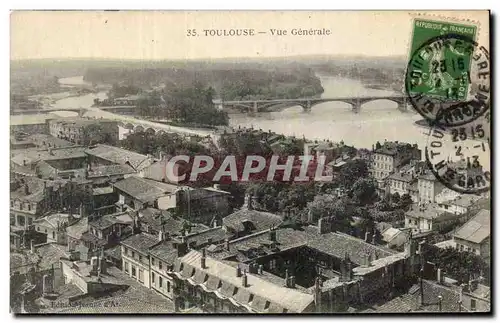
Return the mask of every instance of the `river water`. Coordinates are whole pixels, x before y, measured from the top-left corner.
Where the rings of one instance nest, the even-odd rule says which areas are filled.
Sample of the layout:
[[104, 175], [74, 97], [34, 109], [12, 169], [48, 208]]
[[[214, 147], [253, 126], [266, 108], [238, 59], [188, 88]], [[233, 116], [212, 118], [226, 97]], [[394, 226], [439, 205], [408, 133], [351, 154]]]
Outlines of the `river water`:
[[[412, 112], [402, 112], [397, 109], [397, 104], [387, 100], [378, 100], [364, 104], [359, 113], [353, 113], [350, 105], [339, 102], [328, 102], [313, 106], [310, 114], [303, 113], [301, 107], [292, 107], [282, 111], [263, 114], [256, 117], [250, 117], [246, 115], [231, 115], [230, 125], [260, 128], [266, 131], [271, 130], [278, 133], [300, 137], [304, 136], [310, 139], [329, 139], [333, 141], [343, 140], [346, 144], [361, 148], [371, 148], [376, 141], [402, 141], [412, 143], [416, 143], [420, 146], [425, 144], [426, 139], [422, 133], [426, 130], [417, 126], [413, 123], [422, 117]], [[327, 98], [355, 96], [381, 96], [394, 94], [394, 92], [366, 88], [358, 81], [343, 78], [327, 76], [319, 76], [324, 90], [322, 97]]]

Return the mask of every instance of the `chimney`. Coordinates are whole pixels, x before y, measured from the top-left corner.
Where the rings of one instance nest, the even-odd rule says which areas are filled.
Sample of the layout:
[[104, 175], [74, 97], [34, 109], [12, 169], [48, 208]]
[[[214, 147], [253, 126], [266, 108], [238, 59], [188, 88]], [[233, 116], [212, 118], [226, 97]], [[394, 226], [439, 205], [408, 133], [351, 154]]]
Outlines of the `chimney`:
[[96, 256], [92, 256], [91, 259], [90, 263], [91, 267], [91, 273], [97, 273], [98, 269], [98, 257]]
[[43, 275], [43, 279], [42, 283], [43, 285], [42, 290], [43, 288], [43, 294], [45, 295], [53, 293], [52, 279], [51, 278], [48, 274], [44, 274], [46, 275]]
[[161, 229], [158, 234], [158, 241], [160, 242], [164, 240], [165, 240], [165, 236], [163, 231]]
[[236, 270], [236, 275], [237, 277], [241, 277], [242, 275], [241, 269], [238, 263]]
[[438, 297], [438, 302], [439, 312], [443, 311], [442, 310], [442, 300], [443, 298], [440, 294]]
[[178, 257], [180, 257], [184, 256], [187, 252], [187, 243], [185, 241], [184, 237], [181, 237], [181, 242], [177, 244], [177, 251]]
[[288, 279], [290, 279], [290, 282], [289, 287], [291, 288], [295, 288], [295, 276], [292, 276]]
[[206, 250], [204, 247], [202, 250], [201, 265], [202, 270], [207, 268], [206, 265]]
[[470, 290], [471, 292], [475, 291], [478, 287], [478, 283], [479, 284], [477, 279], [476, 279], [469, 281]]
[[245, 270], [242, 277], [242, 286], [244, 287], [248, 287], [248, 278], [246, 272], [246, 270]]
[[289, 272], [287, 268], [285, 271], [285, 285], [286, 287], [290, 287], [290, 281]]
[[31, 253], [35, 253], [34, 240], [30, 240], [30, 251]]
[[437, 282], [441, 284], [445, 283], [444, 282], [444, 280], [445, 272], [439, 268], [437, 270]]
[[217, 228], [218, 224], [217, 219], [214, 219], [213, 226], [215, 228]]
[[273, 242], [276, 242], [277, 240], [276, 231], [274, 227], [271, 227], [269, 231], [269, 240]]
[[26, 166], [27, 164], [27, 162], [25, 158], [23, 161], [23, 166]]
[[258, 274], [262, 275], [263, 273], [263, 265], [259, 265], [258, 268]]
[[98, 260], [98, 267], [97, 271], [98, 275], [105, 273], [106, 273], [106, 260], [105, 260], [103, 252], [102, 251], [102, 255]]
[[367, 231], [366, 231], [364, 240], [366, 241], [364, 242], [368, 242], [369, 241], [371, 236], [371, 232]]
[[225, 240], [225, 247], [228, 252], [230, 249], [229, 239], [227, 237]]

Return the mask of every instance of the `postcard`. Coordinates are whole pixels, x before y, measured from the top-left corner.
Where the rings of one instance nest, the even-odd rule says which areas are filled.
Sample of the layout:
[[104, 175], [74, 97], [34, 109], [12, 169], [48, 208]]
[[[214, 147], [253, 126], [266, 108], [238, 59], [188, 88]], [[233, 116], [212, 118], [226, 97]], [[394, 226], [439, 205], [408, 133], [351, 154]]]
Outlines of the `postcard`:
[[222, 314], [356, 314], [491, 313], [491, 201], [490, 104], [491, 100], [490, 11], [111, 11], [15, 11], [11, 12], [10, 103], [10, 311], [15, 314]]

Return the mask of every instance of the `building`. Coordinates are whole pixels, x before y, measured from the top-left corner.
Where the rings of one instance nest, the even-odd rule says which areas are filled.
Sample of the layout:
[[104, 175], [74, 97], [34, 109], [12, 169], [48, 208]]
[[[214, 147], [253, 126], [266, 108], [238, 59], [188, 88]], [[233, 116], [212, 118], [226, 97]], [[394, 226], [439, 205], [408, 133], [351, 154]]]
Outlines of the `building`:
[[432, 231], [450, 231], [456, 226], [466, 222], [470, 215], [467, 213], [452, 213], [447, 211], [443, 211], [437, 204], [420, 204], [418, 205], [412, 205], [410, 210], [405, 213], [405, 228], [411, 228], [413, 232], [420, 233]]
[[150, 258], [150, 266], [151, 288], [154, 290], [170, 299], [174, 299], [174, 279], [171, 273], [172, 268], [175, 261], [179, 256], [182, 256], [188, 251], [181, 248], [188, 248], [184, 245], [178, 246], [175, 241], [172, 240], [165, 236], [158, 238], [162, 239], [161, 243], [151, 248], [149, 252]]
[[88, 119], [79, 117], [77, 118], [66, 118], [52, 119], [47, 121], [47, 125], [49, 130], [49, 134], [55, 137], [67, 140], [78, 145], [88, 145], [100, 143], [105, 143], [114, 144], [118, 142], [118, 124], [116, 121], [101, 119]]
[[122, 250], [121, 252], [122, 256], [122, 264], [123, 272], [127, 274], [139, 282], [147, 288], [151, 288], [150, 271], [149, 249], [161, 242], [157, 236], [144, 233], [140, 233], [131, 236], [121, 242]]
[[440, 182], [437, 179], [434, 175], [430, 170], [427, 170], [418, 175], [418, 184], [419, 200], [418, 198], [419, 203], [436, 203], [436, 198], [446, 187]]
[[474, 253], [489, 262], [491, 249], [490, 242], [490, 236], [491, 230], [490, 225], [491, 219], [491, 213], [487, 210], [480, 210], [475, 216], [468, 221], [454, 233], [453, 238], [457, 249], [461, 251], [468, 251]]
[[262, 278], [262, 274], [243, 271], [238, 267], [236, 268], [221, 261], [206, 256], [205, 252], [191, 251], [176, 261], [171, 275], [175, 280], [174, 294], [176, 310], [180, 310], [194, 306], [201, 308], [203, 312], [216, 313], [300, 313], [315, 312], [314, 295], [292, 287], [286, 287], [274, 284]]
[[46, 150], [41, 150], [37, 148], [32, 148], [11, 152], [11, 171], [18, 176], [38, 176], [45, 179], [49, 179], [53, 180], [59, 178], [68, 179], [80, 173], [83, 177], [82, 171], [85, 167], [87, 157], [84, 152], [85, 148], [81, 147], [64, 147], [60, 148], [49, 148]]
[[84, 151], [89, 157], [89, 163], [92, 169], [99, 166], [113, 165], [116, 164], [124, 165], [126, 164], [130, 166], [137, 172], [151, 165], [154, 161], [152, 157], [148, 156], [110, 145], [99, 144], [94, 147]]
[[66, 228], [78, 221], [78, 219], [73, 216], [69, 214], [56, 213], [34, 220], [35, 231], [41, 233], [47, 236], [46, 241], [50, 243], [54, 242], [58, 244], [66, 245], [68, 241]]
[[178, 193], [179, 187], [176, 185], [159, 182], [134, 176], [132, 176], [112, 184], [115, 191], [118, 195], [118, 201], [116, 204], [118, 211], [128, 210], [126, 209], [138, 210], [150, 207], [157, 208], [163, 210], [175, 208], [177, 205]]
[[254, 233], [266, 230], [272, 227], [281, 225], [284, 222], [281, 216], [271, 213], [254, 210], [252, 206], [252, 199], [247, 195], [245, 198], [245, 203], [242, 209], [229, 215], [222, 220], [222, 224], [226, 229], [229, 232], [235, 236], [233, 237], [242, 237]]
[[384, 189], [384, 180], [392, 173], [396, 171], [401, 167], [409, 163], [413, 160], [420, 161], [421, 159], [421, 152], [416, 144], [412, 145], [407, 143], [393, 142], [386, 142], [381, 145], [378, 141], [373, 150], [372, 160], [370, 170], [372, 174], [379, 184], [380, 189]]
[[478, 210], [481, 204], [487, 200], [480, 196], [469, 194], [463, 194], [458, 196], [451, 200], [444, 201], [440, 203], [438, 203], [438, 207], [443, 211], [452, 213], [457, 214], [465, 214], [469, 212], [474, 212]]

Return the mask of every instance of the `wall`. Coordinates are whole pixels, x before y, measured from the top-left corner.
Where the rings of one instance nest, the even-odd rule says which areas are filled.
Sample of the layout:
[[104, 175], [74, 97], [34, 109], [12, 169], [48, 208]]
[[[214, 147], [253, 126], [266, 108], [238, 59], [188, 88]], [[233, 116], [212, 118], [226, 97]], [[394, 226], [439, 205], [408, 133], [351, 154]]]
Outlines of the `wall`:
[[60, 261], [61, 265], [62, 271], [64, 278], [65, 284], [72, 283], [79, 287], [84, 293], [88, 293], [88, 286], [84, 279], [80, 276], [74, 271], [71, 268], [67, 263]]
[[[174, 297], [173, 291], [174, 281], [172, 277], [167, 274], [167, 263], [157, 258], [151, 256], [151, 287], [172, 300]], [[159, 284], [159, 279], [160, 275], [162, 278], [162, 288]], [[162, 262], [162, 269], [159, 268], [159, 262]], [[155, 276], [154, 282], [152, 281], [152, 277], [153, 273]], [[169, 285], [170, 283], [170, 292], [168, 289]]]

